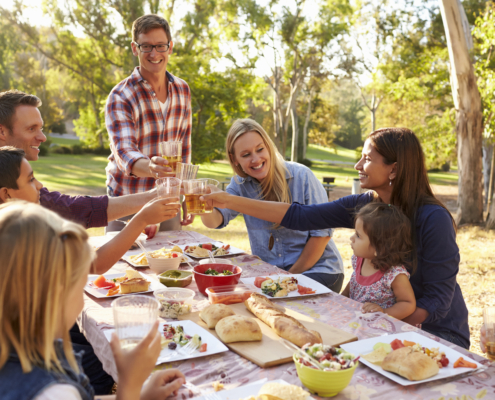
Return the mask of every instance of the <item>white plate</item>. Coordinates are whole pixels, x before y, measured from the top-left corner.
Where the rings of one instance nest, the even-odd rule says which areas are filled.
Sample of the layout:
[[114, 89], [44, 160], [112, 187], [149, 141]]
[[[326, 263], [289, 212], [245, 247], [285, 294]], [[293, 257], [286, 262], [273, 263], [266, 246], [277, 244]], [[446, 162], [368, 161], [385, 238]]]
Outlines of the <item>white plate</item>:
[[[128, 294], [118, 294], [111, 296], [106, 296], [108, 289], [101, 289], [88, 284], [96, 279], [97, 279], [98, 275], [90, 275], [88, 278], [88, 283], [83, 289], [88, 293], [95, 297], [100, 298], [111, 298], [116, 297], [125, 296]], [[164, 286], [159, 282], [152, 279], [141, 273], [142, 277], [147, 280], [151, 282], [149, 286], [149, 290], [147, 291], [135, 293], [129, 293], [132, 294], [152, 293], [155, 290], [162, 289]], [[115, 274], [104, 274], [106, 279], [113, 279], [124, 276], [126, 273], [119, 273]]]
[[[184, 255], [185, 254], [193, 258], [200, 259], [209, 258], [208, 256], [204, 257], [200, 257], [192, 256], [191, 254], [185, 253], [185, 248], [185, 247], [198, 246], [199, 244], [203, 244], [210, 243], [218, 247], [222, 247], [226, 244], [221, 242], [216, 241], [212, 241], [208, 242], [206, 241], [204, 242], [189, 243], [185, 245], [177, 245], [184, 251]], [[223, 256], [218, 256], [221, 257], [230, 256], [238, 254], [244, 254], [247, 252], [245, 251], [231, 246], [228, 250], [228, 254], [227, 254]]]
[[[130, 256], [140, 254], [144, 253], [143, 252], [140, 248], [136, 250], [131, 250], [125, 253], [121, 258], [128, 263], [134, 267], [139, 268], [145, 268], [149, 267], [149, 263], [143, 264], [137, 264], [133, 262], [130, 258]], [[183, 253], [183, 257], [185, 257], [189, 262], [193, 261], [193, 259], [187, 255]], [[187, 261], [183, 261], [180, 263], [184, 263]], [[170, 251], [171, 249], [173, 247], [170, 247]]]
[[[289, 383], [281, 379], [279, 379], [268, 381], [265, 379], [243, 386], [238, 387], [234, 389], [216, 392], [216, 395], [222, 400], [235, 400], [244, 399], [252, 396], [256, 397], [259, 391], [264, 384], [271, 382], [281, 383], [282, 384], [289, 385]], [[203, 400], [206, 398], [204, 396], [200, 396], [197, 400]], [[308, 399], [314, 399], [313, 397], [309, 396]], [[304, 390], [308, 391], [306, 388], [302, 387]]]
[[[184, 333], [191, 336], [198, 334], [201, 338], [203, 343], [207, 343], [207, 351], [203, 352], [199, 352], [199, 349], [188, 355], [178, 354], [171, 358], [167, 358], [175, 351], [168, 349], [167, 345], [163, 345], [162, 350], [156, 364], [157, 365], [167, 362], [167, 363], [182, 360], [208, 356], [211, 355], [224, 352], [229, 350], [222, 342], [207, 331], [192, 321], [186, 320], [167, 323], [160, 322], [159, 331], [163, 333], [163, 327], [165, 324], [174, 326], [183, 325]], [[103, 331], [108, 341], [110, 341], [112, 333], [116, 330], [113, 329]]]
[[462, 354], [454, 349], [414, 332], [407, 332], [405, 333], [395, 334], [377, 337], [341, 345], [340, 347], [356, 356], [359, 355], [365, 355], [373, 351], [373, 347], [377, 342], [390, 343], [395, 339], [412, 341], [419, 344], [423, 347], [430, 348], [439, 348], [440, 352], [444, 352], [449, 361], [448, 366], [440, 369], [438, 374], [430, 378], [419, 381], [412, 381], [390, 372], [383, 370], [380, 366], [374, 365], [361, 357], [359, 361], [381, 374], [402, 385], [406, 386], [447, 378], [473, 371], [473, 368], [453, 368], [453, 364], [459, 357], [463, 357], [467, 361], [477, 364], [478, 368], [483, 367], [481, 364]]
[[[277, 280], [279, 278], [284, 278], [293, 277], [297, 279], [299, 285], [310, 288], [316, 291], [315, 293], [311, 294], [305, 294], [303, 295], [299, 294], [297, 290], [290, 292], [287, 296], [283, 297], [275, 297], [265, 296], [272, 300], [311, 296], [329, 293], [333, 293], [330, 289], [316, 281], [302, 274], [295, 274], [293, 275], [259, 275], [264, 277], [265, 276], [273, 280]], [[256, 277], [250, 277], [248, 278], [241, 278], [242, 283], [246, 284], [250, 284], [254, 285]], [[258, 293], [264, 295], [261, 290], [261, 288], [256, 288]]]

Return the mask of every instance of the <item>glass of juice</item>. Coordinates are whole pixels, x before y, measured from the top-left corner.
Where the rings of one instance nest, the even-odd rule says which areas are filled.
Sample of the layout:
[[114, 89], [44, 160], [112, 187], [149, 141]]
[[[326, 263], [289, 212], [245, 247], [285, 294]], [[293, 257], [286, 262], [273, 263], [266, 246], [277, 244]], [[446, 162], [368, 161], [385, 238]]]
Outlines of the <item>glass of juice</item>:
[[112, 306], [114, 317], [115, 329], [119, 339], [122, 350], [131, 350], [149, 333], [158, 316], [158, 312], [160, 305], [158, 301], [154, 298], [142, 295], [127, 295], [119, 298], [112, 302]]
[[159, 143], [159, 147], [161, 155], [164, 159], [168, 161], [168, 166], [172, 169], [172, 173], [176, 175], [176, 169], [177, 163], [182, 161], [182, 141], [167, 141]]
[[484, 325], [486, 330], [486, 345], [487, 357], [492, 360], [495, 360], [495, 307], [488, 307], [483, 310]]
[[207, 184], [205, 180], [197, 179], [193, 179], [189, 180], [183, 180], [183, 186], [187, 210], [188, 214], [205, 214], [205, 201], [201, 201], [199, 198], [207, 193]]
[[[219, 183], [217, 180], [209, 178], [202, 178], [200, 179], [206, 181], [207, 188], [209, 186], [214, 186], [218, 188], [219, 187]], [[213, 207], [208, 205], [205, 201], [205, 213], [210, 213], [213, 211]]]
[[156, 180], [157, 190], [157, 196], [161, 198], [170, 198], [175, 200], [169, 204], [180, 204], [180, 192], [182, 181], [179, 179], [171, 177], [167, 177], [165, 178], [161, 178]]

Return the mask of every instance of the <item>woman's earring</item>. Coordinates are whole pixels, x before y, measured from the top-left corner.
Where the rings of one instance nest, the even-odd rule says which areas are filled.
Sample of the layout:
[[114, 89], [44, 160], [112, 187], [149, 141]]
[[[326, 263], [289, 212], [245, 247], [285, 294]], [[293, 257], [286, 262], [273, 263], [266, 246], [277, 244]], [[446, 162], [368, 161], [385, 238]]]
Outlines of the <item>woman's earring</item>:
[[392, 180], [389, 181], [389, 186], [392, 186]]

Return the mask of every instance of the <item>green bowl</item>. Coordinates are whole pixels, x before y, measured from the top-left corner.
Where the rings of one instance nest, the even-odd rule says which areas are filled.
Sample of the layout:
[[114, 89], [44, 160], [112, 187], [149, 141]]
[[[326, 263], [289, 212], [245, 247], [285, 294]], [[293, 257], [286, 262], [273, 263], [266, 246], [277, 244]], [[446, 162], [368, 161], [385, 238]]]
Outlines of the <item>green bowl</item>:
[[193, 275], [192, 271], [172, 270], [168, 270], [157, 276], [162, 284], [168, 287], [179, 287], [183, 288], [189, 285], [192, 281]]
[[299, 363], [296, 353], [293, 357], [299, 378], [306, 388], [308, 388], [312, 393], [322, 397], [333, 397], [348, 386], [359, 362], [349, 369], [337, 371], [323, 371], [308, 367], [300, 363]]

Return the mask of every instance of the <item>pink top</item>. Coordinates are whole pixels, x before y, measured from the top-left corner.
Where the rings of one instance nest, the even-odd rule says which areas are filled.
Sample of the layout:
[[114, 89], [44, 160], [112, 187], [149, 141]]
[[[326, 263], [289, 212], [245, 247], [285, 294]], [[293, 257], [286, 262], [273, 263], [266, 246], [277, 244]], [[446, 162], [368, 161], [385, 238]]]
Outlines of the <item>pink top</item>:
[[361, 269], [364, 259], [353, 255], [352, 258], [352, 265], [354, 270], [350, 280], [350, 298], [361, 303], [370, 302], [378, 305], [384, 309], [389, 308], [397, 302], [391, 286], [396, 277], [401, 274], [405, 274], [409, 278], [410, 275], [404, 266], [395, 266], [390, 268], [384, 273], [378, 270], [377, 272], [369, 276], [361, 276]]

